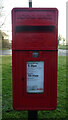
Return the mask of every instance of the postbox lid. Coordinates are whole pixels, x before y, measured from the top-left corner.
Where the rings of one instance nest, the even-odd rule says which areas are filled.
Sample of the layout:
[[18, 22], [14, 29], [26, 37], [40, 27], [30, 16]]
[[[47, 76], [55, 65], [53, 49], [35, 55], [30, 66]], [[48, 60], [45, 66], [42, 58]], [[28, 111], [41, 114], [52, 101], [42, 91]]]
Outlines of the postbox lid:
[[58, 10], [55, 8], [14, 8], [12, 11], [12, 49], [15, 50], [52, 50], [57, 49], [58, 43], [58, 33], [57, 35], [58, 31]]

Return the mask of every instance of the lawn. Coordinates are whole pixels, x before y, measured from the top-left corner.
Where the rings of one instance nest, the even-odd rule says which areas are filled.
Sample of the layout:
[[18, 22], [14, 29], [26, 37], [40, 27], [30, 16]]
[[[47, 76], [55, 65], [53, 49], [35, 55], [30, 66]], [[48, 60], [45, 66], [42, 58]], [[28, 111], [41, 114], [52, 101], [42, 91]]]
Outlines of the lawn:
[[[26, 111], [14, 111], [12, 105], [12, 56], [3, 56], [2, 59], [2, 120], [13, 120], [14, 117], [14, 120], [27, 120], [28, 114], [28, 112]], [[59, 56], [58, 59], [58, 73], [57, 88], [57, 109], [52, 111], [38, 111], [38, 119], [41, 120], [45, 120], [46, 118], [49, 119], [53, 118], [54, 119], [56, 118], [57, 120], [63, 118], [65, 120], [67, 120], [66, 115], [67, 114], [66, 109], [66, 99], [67, 101], [66, 92], [66, 67], [68, 70], [68, 65], [66, 65], [66, 57], [62, 56]]]
[[64, 49], [68, 50], [68, 45], [59, 45], [58, 47], [59, 49], [63, 49], [66, 50]]

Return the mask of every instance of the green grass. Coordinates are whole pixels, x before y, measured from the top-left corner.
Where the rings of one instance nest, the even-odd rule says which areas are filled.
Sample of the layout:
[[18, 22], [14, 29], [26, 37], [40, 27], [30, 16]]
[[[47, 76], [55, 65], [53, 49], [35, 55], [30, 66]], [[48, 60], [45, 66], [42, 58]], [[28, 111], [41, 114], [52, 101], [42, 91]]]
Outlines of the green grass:
[[58, 48], [60, 49], [64, 49], [68, 50], [68, 45], [59, 45]]
[[2, 50], [9, 50], [9, 48], [2, 48]]
[[[2, 76], [3, 74], [2, 81], [2, 119], [5, 120], [5, 119], [8, 120], [13, 120], [14, 117], [14, 120], [27, 120], [28, 114], [28, 112], [26, 111], [14, 111], [12, 105], [12, 56], [3, 56], [2, 59]], [[68, 68], [68, 64], [66, 67], [66, 57], [62, 56], [61, 55], [58, 59], [58, 73], [57, 88], [57, 109], [52, 111], [38, 111], [38, 118], [44, 120], [46, 119], [44, 118], [49, 118], [47, 119], [53, 118], [55, 119], [56, 117], [57, 120], [62, 118], [65, 119], [66, 117], [66, 99], [67, 101], [66, 94], [66, 68]]]

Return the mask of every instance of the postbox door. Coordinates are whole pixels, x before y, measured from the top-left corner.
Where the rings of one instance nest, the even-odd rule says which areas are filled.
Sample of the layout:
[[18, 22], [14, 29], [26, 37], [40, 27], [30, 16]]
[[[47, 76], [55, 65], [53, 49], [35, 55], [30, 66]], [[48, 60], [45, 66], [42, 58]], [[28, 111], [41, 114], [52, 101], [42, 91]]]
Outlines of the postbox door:
[[[34, 51], [26, 51], [28, 52], [24, 51], [15, 51], [17, 52], [13, 52], [13, 65], [15, 66], [14, 69], [13, 73], [14, 77], [14, 84], [13, 82], [14, 86], [14, 90], [13, 93], [14, 99], [13, 103], [14, 105], [14, 109], [19, 110], [44, 110], [49, 109], [47, 110], [54, 109], [55, 109], [57, 104], [57, 51], [42, 51], [38, 53], [41, 53], [39, 57], [40, 58], [35, 58], [31, 57], [33, 52]], [[34, 62], [34, 65], [38, 64], [38, 66], [37, 65], [36, 70], [38, 70], [38, 68], [37, 67], [40, 67], [41, 67], [41, 69], [40, 71], [40, 68], [39, 69], [39, 72], [37, 73], [34, 71], [35, 69], [33, 69], [33, 72], [31, 72], [31, 68], [26, 67], [30, 64], [30, 66], [33, 65]], [[29, 78], [28, 75], [28, 74], [32, 75], [36, 75], [36, 76], [32, 76], [33, 80], [33, 83], [30, 76]], [[43, 70], [41, 76], [39, 75], [42, 69]], [[34, 83], [34, 81], [36, 82], [37, 77], [38, 74], [38, 78], [37, 82], [38, 83]], [[31, 83], [30, 90], [29, 88], [30, 82]], [[40, 83], [41, 81], [41, 85], [40, 87]], [[36, 88], [38, 87], [39, 89]], [[41, 90], [40, 88], [41, 86]], [[40, 106], [41, 104], [41, 108]]]

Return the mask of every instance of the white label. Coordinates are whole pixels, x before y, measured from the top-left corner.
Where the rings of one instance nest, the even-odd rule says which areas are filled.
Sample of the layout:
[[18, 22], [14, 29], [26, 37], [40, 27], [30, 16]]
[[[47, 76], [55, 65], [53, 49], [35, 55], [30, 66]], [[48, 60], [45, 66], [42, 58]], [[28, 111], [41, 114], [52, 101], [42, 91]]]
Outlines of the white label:
[[44, 61], [28, 61], [27, 64], [27, 93], [43, 93], [44, 91]]

